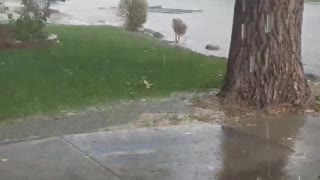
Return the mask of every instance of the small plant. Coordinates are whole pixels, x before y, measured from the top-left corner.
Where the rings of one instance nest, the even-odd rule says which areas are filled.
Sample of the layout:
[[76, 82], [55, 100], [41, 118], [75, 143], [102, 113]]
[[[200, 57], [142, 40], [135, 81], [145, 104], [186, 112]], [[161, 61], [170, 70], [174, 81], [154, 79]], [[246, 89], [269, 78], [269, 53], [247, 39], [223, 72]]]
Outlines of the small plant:
[[147, 0], [121, 0], [119, 6], [119, 10], [120, 16], [122, 16], [124, 18], [125, 22], [125, 28], [128, 30], [132, 31], [136, 31], [143, 26], [144, 23], [146, 22], [147, 18], [148, 5]]
[[[47, 37], [47, 33], [45, 31], [46, 22], [48, 15], [46, 12], [48, 7], [46, 5], [42, 7], [38, 4], [36, 3], [32, 0], [22, 0], [22, 4], [25, 6], [18, 12], [20, 17], [16, 19], [15, 24], [15, 32], [18, 40], [28, 40], [32, 38], [43, 38]], [[48, 1], [43, 1], [46, 2]]]
[[178, 43], [179, 43], [181, 36], [185, 35], [187, 30], [187, 26], [182, 20], [178, 18], [174, 18], [172, 24], [173, 29], [175, 33], [175, 42]]

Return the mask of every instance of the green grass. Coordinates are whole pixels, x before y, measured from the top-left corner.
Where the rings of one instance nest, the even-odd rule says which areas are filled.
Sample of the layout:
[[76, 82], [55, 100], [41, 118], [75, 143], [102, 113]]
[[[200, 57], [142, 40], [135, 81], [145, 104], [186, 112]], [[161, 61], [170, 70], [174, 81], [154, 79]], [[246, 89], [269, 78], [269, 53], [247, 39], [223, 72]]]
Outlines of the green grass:
[[[101, 103], [112, 100], [165, 95], [177, 91], [184, 91], [217, 87], [221, 85], [221, 77], [214, 76], [224, 72], [226, 62], [221, 58], [208, 57], [177, 48], [171, 48], [147, 37], [126, 32], [117, 28], [107, 27], [58, 26], [50, 26], [49, 31], [58, 35], [61, 42], [59, 46], [46, 48], [0, 51], [0, 120], [41, 113], [55, 112], [62, 109], [75, 108]], [[141, 81], [144, 77], [149, 82], [155, 85], [148, 90]], [[145, 48], [152, 49], [147, 52], [143, 51]]]

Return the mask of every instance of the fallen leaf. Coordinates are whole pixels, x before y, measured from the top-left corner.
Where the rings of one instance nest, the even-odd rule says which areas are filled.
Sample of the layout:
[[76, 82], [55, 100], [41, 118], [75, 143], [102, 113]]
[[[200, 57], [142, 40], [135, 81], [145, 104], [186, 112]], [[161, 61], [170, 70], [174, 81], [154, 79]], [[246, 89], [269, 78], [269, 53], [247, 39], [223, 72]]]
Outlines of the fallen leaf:
[[144, 80], [143, 83], [145, 84], [147, 89], [152, 88], [150, 87], [154, 85], [152, 84], [151, 84], [146, 80]]

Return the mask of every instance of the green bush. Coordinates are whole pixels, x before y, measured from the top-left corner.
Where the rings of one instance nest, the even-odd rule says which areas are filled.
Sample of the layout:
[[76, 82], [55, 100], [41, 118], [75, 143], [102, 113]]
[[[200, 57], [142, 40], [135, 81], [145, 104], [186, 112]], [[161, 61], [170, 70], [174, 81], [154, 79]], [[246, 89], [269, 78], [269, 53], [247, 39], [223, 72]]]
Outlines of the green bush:
[[140, 28], [141, 28], [144, 23], [146, 22], [147, 18], [148, 5], [147, 0], [121, 0], [119, 6], [120, 15], [124, 18], [125, 22], [125, 28], [128, 30], [132, 31], [136, 31]]
[[34, 38], [38, 38], [36, 39], [48, 37], [47, 36], [47, 34], [45, 30], [47, 17], [46, 13], [37, 4], [32, 1], [34, 0], [23, 0], [23, 4], [24, 6], [19, 13], [19, 18], [15, 20], [15, 30], [16, 36], [18, 40], [28, 40]]

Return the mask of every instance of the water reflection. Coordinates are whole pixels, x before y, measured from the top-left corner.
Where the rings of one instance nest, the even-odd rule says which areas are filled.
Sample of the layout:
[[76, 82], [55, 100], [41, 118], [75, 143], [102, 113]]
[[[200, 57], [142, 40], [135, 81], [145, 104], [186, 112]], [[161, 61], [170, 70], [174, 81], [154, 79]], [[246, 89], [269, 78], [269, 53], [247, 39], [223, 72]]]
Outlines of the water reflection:
[[223, 128], [222, 150], [224, 154], [222, 171], [219, 174], [219, 180], [229, 180], [233, 179], [242, 180], [266, 180], [278, 180], [287, 179], [289, 173], [286, 169], [289, 156], [294, 153], [295, 141], [299, 130], [304, 126], [305, 122], [301, 117], [289, 116], [283, 116], [285, 117], [273, 118], [265, 118], [261, 117], [251, 121], [256, 125], [255, 127], [243, 125], [242, 127], [236, 129], [228, 127]]
[[[28, 179], [41, 179], [38, 172], [44, 172], [40, 176], [49, 172], [54, 172], [61, 167], [67, 172], [63, 177], [59, 174], [53, 174], [51, 179], [70, 179], [80, 177], [84, 177], [82, 173], [89, 173], [87, 167], [77, 166], [80, 161], [97, 171], [97, 167], [87, 163], [88, 159], [83, 156], [75, 156], [74, 153], [84, 152], [101, 165], [125, 179], [136, 180], [300, 180], [316, 180], [320, 174], [320, 153], [319, 149], [320, 139], [320, 122], [318, 118], [294, 116], [286, 116], [279, 118], [267, 118], [261, 117], [244, 120], [241, 127], [235, 128], [204, 124], [197, 124], [151, 129], [152, 128], [106, 132], [98, 132], [86, 134], [63, 136], [63, 139], [58, 138], [44, 139], [0, 146], [0, 154], [9, 161], [0, 165], [1, 178], [8, 179], [16, 178], [17, 169]], [[48, 154], [48, 159], [43, 160], [43, 154]], [[102, 179], [91, 176], [91, 180]], [[74, 171], [67, 169], [75, 167]], [[60, 161], [60, 159], [67, 159], [67, 161]], [[56, 163], [56, 157], [60, 157]], [[75, 157], [80, 159], [74, 161]], [[70, 148], [71, 143], [74, 148]]]
[[320, 32], [319, 34], [320, 28], [320, 3], [311, 2], [307, 2], [305, 5], [304, 16], [303, 28], [302, 37], [302, 54], [304, 66], [306, 71], [314, 73], [320, 75], [319, 69], [320, 67], [320, 63], [319, 59], [320, 55], [320, 51], [318, 50], [320, 46]]
[[319, 147], [320, 141], [319, 137], [320, 121], [319, 117], [314, 117], [310, 116], [305, 118], [308, 120], [305, 123], [303, 128], [301, 128], [297, 136], [296, 141], [294, 147], [295, 152], [290, 155], [288, 161], [286, 169], [288, 175], [288, 179], [298, 179], [298, 178], [302, 179], [320, 180], [320, 155], [319, 157], [320, 149]]
[[141, 129], [133, 131], [121, 131], [109, 133], [103, 132], [99, 133], [69, 136], [68, 140], [96, 159], [100, 160], [108, 167], [119, 174], [130, 179], [178, 180], [289, 180], [305, 179], [310, 180], [317, 180], [320, 170], [319, 148], [320, 140], [318, 140], [320, 124], [318, 119], [305, 116], [286, 115], [281, 117], [258, 117], [241, 121], [241, 127], [224, 127], [194, 124], [190, 126], [181, 126], [165, 128], [156, 130], [146, 129]]

